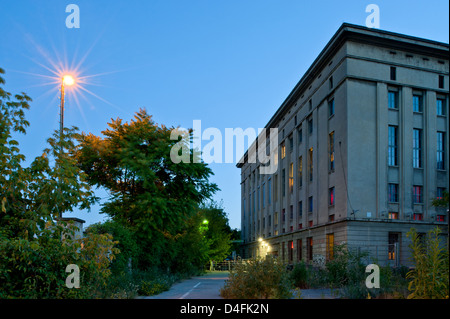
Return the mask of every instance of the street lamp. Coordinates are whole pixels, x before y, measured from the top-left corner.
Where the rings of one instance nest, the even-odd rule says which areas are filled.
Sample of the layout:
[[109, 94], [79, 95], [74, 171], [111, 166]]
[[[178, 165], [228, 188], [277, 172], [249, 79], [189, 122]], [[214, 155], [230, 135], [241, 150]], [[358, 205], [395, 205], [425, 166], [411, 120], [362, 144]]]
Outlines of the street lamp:
[[[65, 92], [65, 85], [70, 86], [74, 85], [75, 81], [73, 77], [70, 75], [64, 75], [61, 80], [61, 86], [60, 107], [60, 156], [62, 160], [63, 146], [62, 144], [63, 140], [64, 117], [64, 112]], [[62, 218], [62, 212], [59, 212], [59, 218]]]
[[[60, 142], [62, 143], [63, 132], [64, 124], [64, 111], [65, 91], [65, 85], [70, 86], [74, 85], [75, 81], [73, 77], [70, 75], [64, 75], [62, 78], [61, 84], [61, 88], [60, 109]], [[62, 144], [61, 146], [61, 152], [62, 150]]]

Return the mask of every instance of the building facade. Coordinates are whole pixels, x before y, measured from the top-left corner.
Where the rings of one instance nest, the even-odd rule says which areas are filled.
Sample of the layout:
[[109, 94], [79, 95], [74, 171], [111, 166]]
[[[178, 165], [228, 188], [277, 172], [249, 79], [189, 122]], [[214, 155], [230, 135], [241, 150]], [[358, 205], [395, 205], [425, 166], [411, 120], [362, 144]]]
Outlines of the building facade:
[[448, 209], [432, 207], [432, 201], [448, 189], [449, 172], [448, 138], [449, 94], [449, 44], [348, 24], [343, 24], [319, 55], [264, 128], [278, 128], [277, 171], [273, 174], [259, 174], [261, 163], [248, 161], [248, 151], [237, 166], [241, 171], [241, 226], [244, 258], [272, 254], [290, 263], [300, 261], [319, 262], [333, 257], [334, 245], [344, 243], [351, 249], [365, 251], [380, 264], [409, 265], [407, 232], [413, 227], [421, 234], [437, 226], [441, 227], [443, 236], [448, 236]]

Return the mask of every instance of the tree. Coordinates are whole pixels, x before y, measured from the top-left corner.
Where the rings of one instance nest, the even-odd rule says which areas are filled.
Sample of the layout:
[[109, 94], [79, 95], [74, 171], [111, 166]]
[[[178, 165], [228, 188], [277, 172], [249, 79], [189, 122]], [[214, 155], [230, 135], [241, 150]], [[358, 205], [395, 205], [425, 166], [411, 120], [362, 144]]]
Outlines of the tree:
[[[0, 297], [16, 297], [49, 298], [90, 296], [91, 289], [89, 283], [100, 283], [107, 275], [108, 262], [99, 263], [98, 260], [104, 260], [101, 255], [105, 255], [95, 243], [100, 243], [108, 252], [108, 260], [112, 259], [117, 251], [112, 249], [111, 237], [105, 236], [90, 236], [86, 243], [90, 243], [91, 247], [71, 238], [75, 228], [57, 220], [61, 212], [72, 211], [76, 207], [88, 209], [97, 200], [85, 178], [85, 174], [79, 170], [74, 159], [76, 128], [65, 129], [61, 140], [59, 132], [55, 132], [53, 137], [48, 139], [49, 147], [45, 149], [42, 155], [35, 158], [29, 167], [22, 166], [26, 156], [20, 153], [19, 144], [13, 137], [14, 132], [25, 134], [29, 123], [25, 118], [25, 111], [29, 109], [31, 98], [24, 93], [15, 95], [13, 100], [11, 94], [0, 87], [0, 199], [1, 203], [0, 216], [0, 288]], [[76, 264], [81, 268], [83, 279], [83, 288], [79, 290], [70, 290], [65, 287], [66, 267], [70, 264]], [[4, 79], [0, 76], [0, 84], [5, 84]], [[0, 75], [5, 72], [0, 68]]]
[[205, 244], [208, 248], [208, 259], [212, 261], [221, 261], [227, 257], [230, 253], [231, 245], [231, 239], [232, 231], [228, 224], [228, 219], [226, 213], [222, 207], [216, 203], [212, 202], [207, 205], [201, 206], [199, 210], [200, 217], [204, 231], [202, 232], [204, 237], [203, 239]]
[[[157, 125], [145, 110], [140, 109], [130, 123], [124, 122], [119, 118], [108, 123], [108, 129], [102, 132], [103, 137], [82, 133], [79, 138], [80, 144], [77, 153], [78, 165], [87, 174], [90, 184], [103, 187], [110, 191], [111, 197], [102, 207], [101, 212], [109, 215], [113, 219], [127, 226], [137, 234], [144, 252], [140, 259], [141, 267], [156, 266], [167, 267], [175, 257], [175, 251], [172, 247], [186, 225], [186, 223], [195, 213], [199, 204], [210, 197], [218, 189], [216, 185], [207, 181], [213, 171], [203, 163], [174, 163], [171, 159], [170, 152], [173, 146], [181, 141], [171, 139], [171, 132], [176, 129]], [[192, 138], [192, 130], [188, 133]], [[194, 155], [191, 149], [189, 154]]]

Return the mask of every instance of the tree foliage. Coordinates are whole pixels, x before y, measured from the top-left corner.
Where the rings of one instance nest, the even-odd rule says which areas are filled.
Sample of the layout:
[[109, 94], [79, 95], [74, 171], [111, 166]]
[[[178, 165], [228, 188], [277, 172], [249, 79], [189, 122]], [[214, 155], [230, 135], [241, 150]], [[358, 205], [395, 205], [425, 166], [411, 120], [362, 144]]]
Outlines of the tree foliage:
[[137, 236], [142, 248], [142, 254], [139, 259], [141, 268], [156, 266], [161, 267], [169, 267], [176, 256], [176, 244], [184, 232], [189, 220], [193, 217], [199, 204], [210, 197], [218, 188], [207, 180], [213, 171], [204, 163], [174, 163], [170, 156], [170, 149], [180, 141], [170, 139], [172, 129], [156, 124], [145, 110], [140, 109], [131, 122], [125, 122], [121, 119], [111, 120], [102, 137], [91, 134], [82, 134], [79, 138], [80, 146], [77, 153], [78, 166], [87, 174], [89, 182], [93, 185], [104, 187], [110, 192], [111, 197], [103, 206], [101, 211], [133, 231]]
[[[109, 261], [119, 252], [113, 248], [112, 237], [92, 235], [82, 242], [73, 238], [74, 226], [58, 221], [59, 214], [73, 210], [76, 206], [82, 209], [88, 208], [97, 200], [85, 178], [85, 174], [79, 170], [74, 159], [76, 128], [65, 129], [61, 139], [58, 131], [48, 141], [49, 147], [45, 149], [42, 154], [34, 159], [28, 167], [24, 167], [25, 156], [20, 153], [19, 144], [14, 138], [15, 133], [25, 134], [29, 123], [25, 118], [25, 111], [29, 109], [31, 100], [24, 92], [13, 97], [0, 86], [0, 258], [0, 298], [20, 297], [25, 298], [52, 298], [92, 296], [94, 287], [104, 284], [109, 263], [104, 260], [106, 255]], [[77, 264], [81, 271], [82, 288], [72, 290], [65, 287], [66, 269], [67, 264]], [[4, 79], [0, 76], [0, 84], [5, 84]], [[0, 75], [5, 72], [0, 68]]]

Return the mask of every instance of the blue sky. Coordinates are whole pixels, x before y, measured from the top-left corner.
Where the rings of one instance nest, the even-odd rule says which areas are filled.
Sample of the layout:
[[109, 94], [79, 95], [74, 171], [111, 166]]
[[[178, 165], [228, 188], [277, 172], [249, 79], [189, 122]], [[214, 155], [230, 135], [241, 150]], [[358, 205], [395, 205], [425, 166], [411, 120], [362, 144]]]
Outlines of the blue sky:
[[[216, 127], [224, 134], [225, 128], [258, 128], [264, 126], [339, 27], [344, 22], [365, 25], [367, 4], [375, 3], [380, 7], [380, 28], [386, 30], [449, 43], [449, 5], [447, 0], [413, 1], [350, 1], [188, 0], [131, 0], [125, 1], [87, 0], [18, 0], [0, 2], [0, 67], [6, 70], [6, 90], [13, 93], [24, 91], [34, 99], [26, 118], [31, 122], [27, 135], [18, 137], [21, 150], [30, 161], [47, 146], [45, 141], [59, 126], [59, 96], [58, 85], [50, 83], [49, 78], [56, 67], [79, 66], [79, 75], [86, 76], [85, 91], [69, 92], [66, 101], [65, 126], [77, 126], [83, 131], [99, 135], [111, 118], [119, 117], [128, 121], [140, 107], [145, 107], [156, 122], [168, 126], [193, 127], [193, 120], [202, 120], [202, 128]], [[213, 164], [210, 165], [215, 174], [212, 179], [221, 189], [214, 198], [221, 201], [229, 216], [231, 228], [240, 228], [240, 171], [232, 164]], [[78, 5], [80, 12], [80, 28], [67, 28], [65, 22], [67, 15], [66, 6], [72, 3]], [[82, 218], [89, 224], [104, 220], [106, 216], [98, 214], [99, 207], [94, 207], [91, 212], [77, 212], [64, 215]], [[106, 193], [100, 191], [99, 195], [106, 198]]]

